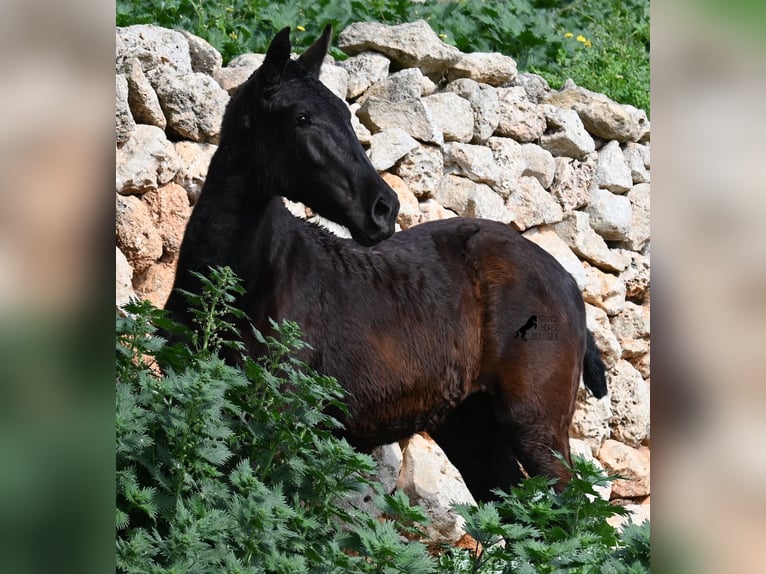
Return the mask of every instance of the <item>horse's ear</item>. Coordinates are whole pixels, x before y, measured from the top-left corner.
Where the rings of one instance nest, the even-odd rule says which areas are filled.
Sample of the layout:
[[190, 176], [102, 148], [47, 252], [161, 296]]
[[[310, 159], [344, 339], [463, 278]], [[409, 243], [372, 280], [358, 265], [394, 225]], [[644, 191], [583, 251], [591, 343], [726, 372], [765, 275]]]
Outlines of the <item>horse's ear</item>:
[[328, 51], [331, 42], [332, 34], [332, 27], [329, 23], [325, 28], [320, 38], [315, 41], [298, 59], [298, 60], [312, 77], [318, 78], [323, 61]]
[[290, 37], [290, 27], [285, 27], [275, 36], [270, 45], [263, 63], [261, 69], [267, 85], [274, 84], [280, 79], [285, 66], [290, 57], [291, 46]]

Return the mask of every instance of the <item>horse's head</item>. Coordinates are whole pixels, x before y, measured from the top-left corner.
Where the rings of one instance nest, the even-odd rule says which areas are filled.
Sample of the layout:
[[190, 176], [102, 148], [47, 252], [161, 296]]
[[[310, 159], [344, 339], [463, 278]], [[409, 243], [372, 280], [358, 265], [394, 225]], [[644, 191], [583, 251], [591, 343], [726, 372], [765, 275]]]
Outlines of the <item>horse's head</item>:
[[[278, 195], [302, 202], [323, 216], [347, 227], [355, 241], [364, 245], [373, 245], [393, 234], [399, 204], [396, 194], [380, 177], [370, 162], [351, 125], [349, 107], [318, 80], [318, 75], [331, 40], [331, 28], [327, 25], [321, 37], [296, 60], [290, 60], [289, 28], [285, 28], [275, 36], [268, 50], [264, 63], [242, 87], [232, 100], [224, 122], [221, 145], [243, 146], [250, 155], [245, 159], [265, 171], [268, 184]], [[236, 138], [230, 143], [223, 140], [232, 134]]]

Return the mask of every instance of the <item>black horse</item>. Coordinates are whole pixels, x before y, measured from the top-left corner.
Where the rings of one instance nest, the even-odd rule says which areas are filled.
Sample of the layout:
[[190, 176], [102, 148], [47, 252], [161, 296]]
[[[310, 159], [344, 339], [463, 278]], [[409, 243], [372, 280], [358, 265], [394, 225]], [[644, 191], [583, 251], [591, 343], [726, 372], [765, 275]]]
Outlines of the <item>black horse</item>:
[[[188, 223], [180, 253], [174, 287], [199, 292], [200, 286], [189, 271], [207, 272], [209, 266], [229, 266], [243, 279], [246, 292], [237, 303], [259, 330], [269, 331], [269, 318], [296, 320], [312, 348], [302, 358], [316, 370], [336, 377], [346, 390], [349, 415], [343, 419], [347, 440], [364, 451], [421, 431], [428, 431], [460, 471], [473, 495], [480, 500], [492, 499], [491, 489], [509, 487], [521, 477], [518, 461], [527, 473], [561, 478], [556, 487], [562, 489], [570, 475], [550, 451], [555, 449], [569, 459], [568, 433], [580, 376], [597, 397], [606, 393], [603, 365], [586, 325], [583, 299], [573, 279], [550, 255], [506, 225], [486, 220], [457, 218], [423, 224], [393, 235], [398, 208], [397, 196], [372, 167], [351, 126], [349, 108], [317, 79], [332, 34], [328, 25], [320, 39], [295, 61], [290, 59], [289, 27], [275, 35], [263, 64], [232, 97], [223, 120], [219, 147], [212, 159], [202, 193]], [[557, 315], [559, 327], [557, 340], [519, 343], [513, 329], [533, 314]], [[341, 239], [288, 213], [282, 197], [302, 202], [327, 218], [349, 227], [353, 240]], [[193, 325], [183, 298], [175, 289], [165, 306], [177, 320]], [[248, 352], [257, 356], [263, 350], [247, 328], [241, 329]]]

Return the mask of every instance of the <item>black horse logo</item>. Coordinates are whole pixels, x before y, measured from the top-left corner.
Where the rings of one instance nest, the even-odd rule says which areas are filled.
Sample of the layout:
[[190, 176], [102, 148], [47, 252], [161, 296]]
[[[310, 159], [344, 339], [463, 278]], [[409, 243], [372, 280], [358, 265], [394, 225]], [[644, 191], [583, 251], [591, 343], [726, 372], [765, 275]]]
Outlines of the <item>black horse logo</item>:
[[527, 341], [525, 335], [528, 330], [532, 328], [537, 328], [537, 315], [531, 315], [524, 325], [517, 330], [514, 338], [522, 337], [520, 338], [524, 341]]

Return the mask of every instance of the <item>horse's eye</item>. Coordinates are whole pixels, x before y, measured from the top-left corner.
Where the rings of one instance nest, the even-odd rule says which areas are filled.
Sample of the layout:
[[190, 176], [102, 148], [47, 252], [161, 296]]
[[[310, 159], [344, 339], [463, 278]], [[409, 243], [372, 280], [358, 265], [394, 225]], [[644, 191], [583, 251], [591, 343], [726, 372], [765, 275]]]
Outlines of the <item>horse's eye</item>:
[[299, 114], [295, 119], [295, 124], [300, 127], [307, 126], [311, 124], [311, 119], [309, 115], [307, 114]]

